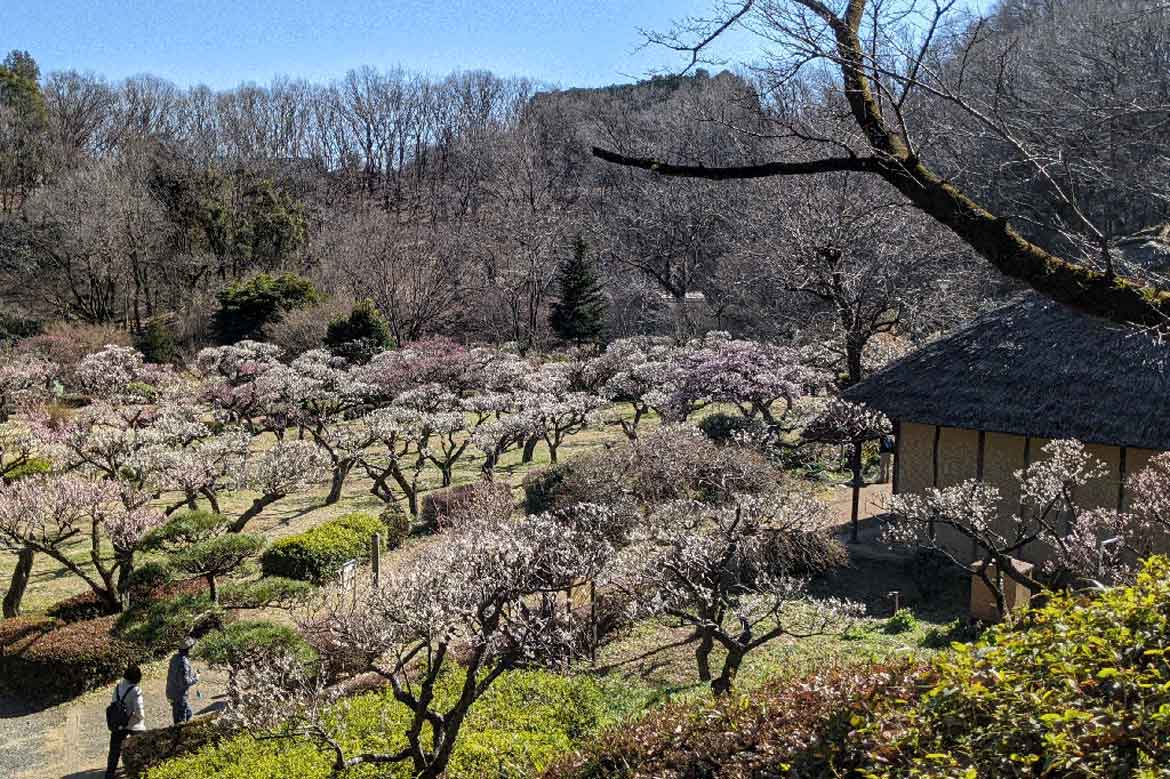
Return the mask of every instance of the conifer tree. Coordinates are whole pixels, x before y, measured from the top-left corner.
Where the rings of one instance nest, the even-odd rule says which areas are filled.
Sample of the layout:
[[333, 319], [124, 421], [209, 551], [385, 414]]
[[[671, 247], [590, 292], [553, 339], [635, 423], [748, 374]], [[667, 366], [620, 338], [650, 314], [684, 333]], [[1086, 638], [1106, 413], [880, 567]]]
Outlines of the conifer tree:
[[552, 330], [561, 338], [578, 344], [601, 341], [603, 336], [608, 305], [596, 270], [588, 257], [588, 245], [582, 237], [578, 236], [573, 243], [572, 255], [560, 266], [558, 277], [560, 292], [558, 302], [553, 305], [549, 320]]

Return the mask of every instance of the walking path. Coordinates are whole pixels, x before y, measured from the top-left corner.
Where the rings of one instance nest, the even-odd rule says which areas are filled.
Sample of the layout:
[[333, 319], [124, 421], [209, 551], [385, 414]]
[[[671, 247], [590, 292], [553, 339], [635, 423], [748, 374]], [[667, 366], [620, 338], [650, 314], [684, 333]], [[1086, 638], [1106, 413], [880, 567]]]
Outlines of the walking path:
[[[112, 684], [69, 702], [38, 712], [19, 701], [0, 696], [0, 779], [99, 779], [103, 776], [109, 737], [105, 722], [105, 711]], [[170, 725], [170, 709], [164, 695], [166, 666], [165, 662], [151, 665], [142, 683], [148, 726]], [[195, 688], [202, 697], [191, 696], [192, 711], [197, 714], [222, 706], [222, 696], [227, 680], [225, 674], [196, 664], [201, 683]]]

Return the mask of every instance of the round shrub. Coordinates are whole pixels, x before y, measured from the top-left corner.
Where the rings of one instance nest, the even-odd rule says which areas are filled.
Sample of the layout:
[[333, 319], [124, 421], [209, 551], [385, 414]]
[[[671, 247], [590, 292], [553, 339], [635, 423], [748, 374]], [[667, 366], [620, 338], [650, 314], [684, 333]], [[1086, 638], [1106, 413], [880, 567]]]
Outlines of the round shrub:
[[528, 514], [540, 514], [551, 510], [558, 505], [558, 496], [563, 490], [567, 477], [572, 473], [573, 463], [571, 461], [554, 465], [531, 472], [524, 478], [522, 486], [524, 491], [524, 511]]
[[750, 429], [753, 425], [752, 421], [740, 415], [720, 412], [711, 414], [702, 418], [698, 425], [704, 436], [709, 440], [717, 444], [727, 444], [733, 441], [737, 433], [744, 432]]
[[364, 558], [368, 553], [370, 539], [374, 534], [382, 531], [384, 526], [379, 518], [373, 515], [358, 512], [330, 521], [299, 534], [286, 537], [275, 542], [261, 557], [262, 571], [267, 576], [276, 576], [312, 582], [319, 584], [338, 575], [343, 565], [350, 560]]
[[13, 693], [34, 699], [54, 701], [68, 699], [117, 679], [129, 663], [139, 660], [144, 653], [142, 647], [117, 637], [113, 632], [117, 617], [108, 616], [59, 626], [41, 633], [29, 632], [20, 639], [0, 648], [0, 675]]
[[143, 355], [145, 362], [159, 364], [177, 364], [180, 360], [180, 348], [173, 317], [168, 315], [163, 315], [149, 318], [144, 324], [141, 330], [134, 335], [134, 345]]
[[332, 353], [355, 363], [367, 363], [375, 355], [387, 349], [392, 342], [389, 326], [373, 302], [367, 299], [357, 302], [347, 316], [340, 316], [332, 320], [327, 327], [324, 344]]
[[266, 620], [244, 620], [228, 624], [221, 630], [206, 634], [196, 646], [195, 655], [204, 660], [210, 665], [231, 668], [247, 660], [278, 655], [295, 656], [305, 662], [311, 661], [315, 655], [314, 651], [296, 631], [289, 627]]
[[55, 603], [45, 611], [48, 616], [66, 623], [70, 623], [94, 619], [114, 613], [110, 609], [108, 605], [91, 590]]
[[386, 548], [395, 549], [401, 546], [409, 536], [411, 531], [411, 521], [407, 512], [396, 502], [387, 506], [379, 516], [384, 529], [383, 534], [386, 540]]

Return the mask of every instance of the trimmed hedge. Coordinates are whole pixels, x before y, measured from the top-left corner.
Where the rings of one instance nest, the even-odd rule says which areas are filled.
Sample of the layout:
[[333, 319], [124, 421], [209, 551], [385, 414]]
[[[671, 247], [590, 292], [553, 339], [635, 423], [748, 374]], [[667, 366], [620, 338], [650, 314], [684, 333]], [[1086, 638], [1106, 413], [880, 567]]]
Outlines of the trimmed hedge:
[[383, 532], [384, 527], [378, 516], [357, 512], [322, 524], [302, 533], [286, 537], [275, 542], [261, 557], [261, 566], [265, 576], [276, 576], [313, 582], [319, 584], [337, 576], [345, 563], [352, 559], [363, 559], [367, 556], [371, 537], [376, 533]]
[[380, 515], [380, 519], [384, 527], [384, 533], [387, 549], [396, 549], [404, 543], [411, 533], [411, 520], [409, 514], [396, 503], [392, 503], [385, 508]]
[[[530, 777], [573, 748], [574, 742], [617, 720], [637, 703], [602, 687], [599, 683], [586, 677], [570, 678], [536, 670], [504, 673], [470, 711], [447, 773], [448, 779], [482, 779], [486, 777]], [[244, 733], [191, 755], [170, 760], [147, 772], [147, 779], [203, 779], [212, 775], [220, 779], [325, 779], [332, 776], [332, 755], [307, 741], [258, 740]], [[406, 742], [402, 735], [409, 721], [409, 710], [394, 700], [392, 692], [387, 690], [355, 696], [338, 708], [338, 716], [345, 717], [344, 746], [351, 750], [388, 751], [400, 749]], [[354, 769], [354, 775], [406, 779], [413, 774], [409, 763]], [[464, 678], [452, 673], [442, 680], [436, 692], [440, 701], [452, 701], [457, 694]]]
[[419, 519], [421, 526], [431, 531], [441, 531], [453, 523], [468, 515], [468, 511], [474, 506], [477, 511], [489, 502], [498, 498], [500, 502], [509, 506], [509, 514], [513, 500], [511, 489], [506, 483], [481, 481], [464, 484], [433, 491], [425, 496]]
[[45, 612], [48, 616], [67, 623], [89, 620], [104, 616], [108, 616], [113, 613], [105, 602], [100, 599], [93, 591], [89, 590], [58, 602], [49, 607]]
[[736, 779], [853, 776], [846, 770], [834, 774], [833, 767], [851, 765], [849, 745], [853, 723], [887, 698], [913, 695], [915, 671], [910, 665], [885, 667], [858, 665], [827, 669], [803, 678], [773, 680], [744, 697], [739, 695], [669, 704], [655, 709], [637, 721], [609, 729], [548, 770], [544, 779], [625, 779], [629, 777], [724, 777]]
[[231, 731], [216, 712], [195, 717], [186, 723], [154, 729], [138, 734], [126, 741], [122, 753], [122, 763], [127, 776], [136, 779], [142, 776], [151, 768], [167, 760], [192, 754], [228, 736]]
[[120, 677], [129, 663], [138, 661], [146, 654], [142, 647], [115, 636], [113, 632], [117, 616], [105, 617], [62, 625], [53, 622], [36, 624], [27, 622], [12, 627], [7, 624], [19, 620], [5, 620], [2, 624], [8, 637], [0, 640], [0, 677], [13, 693], [40, 701], [64, 700], [113, 681]]

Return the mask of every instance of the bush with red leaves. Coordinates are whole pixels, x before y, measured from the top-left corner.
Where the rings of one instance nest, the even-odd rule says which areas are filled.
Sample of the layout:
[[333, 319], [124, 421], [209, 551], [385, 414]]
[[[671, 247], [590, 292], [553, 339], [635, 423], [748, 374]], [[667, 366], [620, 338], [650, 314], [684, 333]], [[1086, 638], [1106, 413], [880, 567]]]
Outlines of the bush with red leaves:
[[4, 620], [4, 632], [12, 632], [14, 639], [6, 642], [0, 637], [0, 676], [12, 692], [40, 701], [66, 699], [118, 679], [129, 663], [139, 661], [145, 654], [143, 648], [114, 636], [112, 632], [117, 616], [107, 616], [44, 629], [42, 625], [27, 624], [23, 627], [8, 628], [8, 623], [18, 620]]
[[612, 728], [545, 772], [544, 779], [708, 779], [780, 779], [793, 776], [843, 776], [864, 763], [870, 744], [855, 736], [855, 723], [868, 720], [868, 713], [890, 699], [908, 700], [916, 697], [915, 668], [909, 664], [892, 666], [857, 665], [832, 668], [800, 679], [773, 680], [746, 696], [731, 696], [694, 702], [669, 704], [650, 712], [639, 721]]
[[66, 623], [70, 623], [93, 619], [111, 614], [108, 604], [101, 600], [94, 591], [90, 590], [58, 602], [51, 606], [46, 612], [48, 616]]

